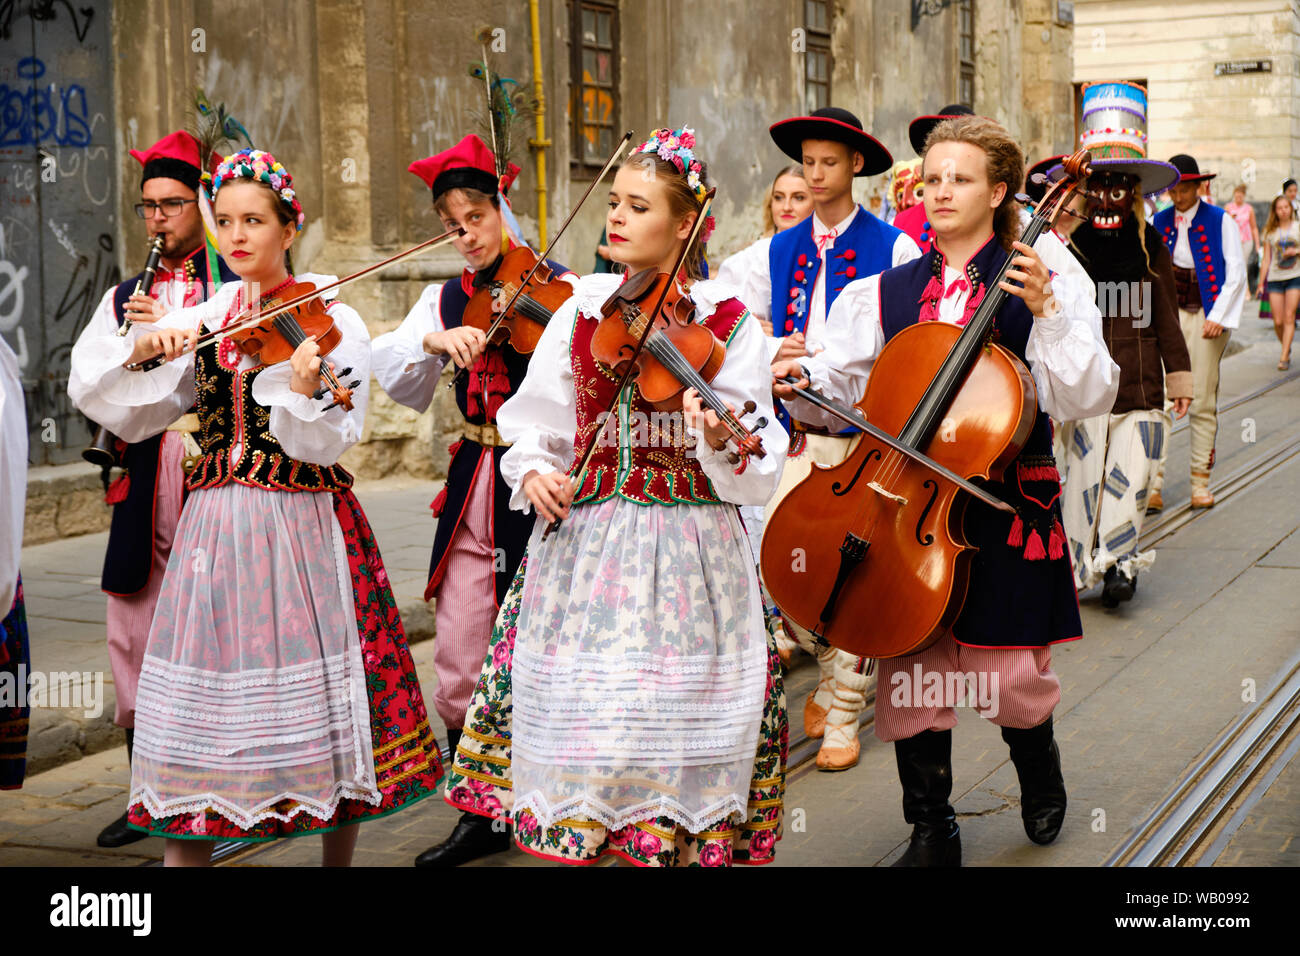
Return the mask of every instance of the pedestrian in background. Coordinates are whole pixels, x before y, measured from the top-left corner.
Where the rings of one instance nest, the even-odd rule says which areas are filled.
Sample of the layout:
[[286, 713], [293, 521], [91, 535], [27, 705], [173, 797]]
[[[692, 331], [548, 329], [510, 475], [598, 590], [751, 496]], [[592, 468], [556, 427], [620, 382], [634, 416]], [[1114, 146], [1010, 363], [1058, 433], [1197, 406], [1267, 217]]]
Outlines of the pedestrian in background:
[[1262, 300], [1267, 289], [1275, 333], [1281, 345], [1281, 353], [1277, 369], [1283, 371], [1289, 369], [1291, 346], [1295, 330], [1295, 314], [1300, 301], [1300, 223], [1293, 211], [1292, 205], [1283, 194], [1275, 198], [1265, 225], [1260, 275], [1255, 294]]

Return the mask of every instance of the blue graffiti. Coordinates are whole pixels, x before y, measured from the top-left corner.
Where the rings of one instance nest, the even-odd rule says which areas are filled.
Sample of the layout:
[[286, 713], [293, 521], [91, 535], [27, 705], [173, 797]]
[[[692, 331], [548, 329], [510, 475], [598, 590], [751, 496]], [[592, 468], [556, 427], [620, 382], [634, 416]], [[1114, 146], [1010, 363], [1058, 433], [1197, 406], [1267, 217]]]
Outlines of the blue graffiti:
[[91, 145], [91, 127], [85, 88], [80, 83], [61, 87], [53, 82], [38, 86], [36, 82], [44, 76], [47, 67], [39, 58], [27, 57], [18, 61], [15, 72], [19, 79], [30, 81], [25, 87], [0, 83], [0, 147], [23, 146], [39, 146], [48, 141], [60, 146], [85, 147]]

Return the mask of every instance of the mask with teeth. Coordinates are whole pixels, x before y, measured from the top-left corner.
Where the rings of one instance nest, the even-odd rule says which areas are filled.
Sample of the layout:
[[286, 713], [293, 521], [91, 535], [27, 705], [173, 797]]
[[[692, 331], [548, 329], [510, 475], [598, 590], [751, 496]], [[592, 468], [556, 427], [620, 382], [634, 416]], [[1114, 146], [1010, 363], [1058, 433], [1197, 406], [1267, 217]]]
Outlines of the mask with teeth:
[[1133, 208], [1136, 196], [1136, 176], [1112, 172], [1104, 172], [1089, 179], [1089, 189], [1091, 201], [1090, 222], [1094, 229], [1115, 235], [1128, 218]]

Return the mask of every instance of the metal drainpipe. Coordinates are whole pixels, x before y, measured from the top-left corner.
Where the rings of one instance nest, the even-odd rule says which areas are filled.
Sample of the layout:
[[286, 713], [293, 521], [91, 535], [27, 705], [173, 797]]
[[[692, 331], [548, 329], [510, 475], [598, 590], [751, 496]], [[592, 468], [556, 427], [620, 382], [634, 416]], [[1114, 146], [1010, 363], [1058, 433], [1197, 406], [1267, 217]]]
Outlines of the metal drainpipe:
[[543, 88], [542, 60], [538, 0], [529, 0], [530, 25], [532, 36], [532, 50], [534, 81], [534, 93], [536, 101], [535, 116], [535, 136], [529, 140], [530, 149], [534, 151], [539, 239], [539, 249], [547, 246], [547, 191], [545, 149], [553, 144], [545, 136], [545, 102]]

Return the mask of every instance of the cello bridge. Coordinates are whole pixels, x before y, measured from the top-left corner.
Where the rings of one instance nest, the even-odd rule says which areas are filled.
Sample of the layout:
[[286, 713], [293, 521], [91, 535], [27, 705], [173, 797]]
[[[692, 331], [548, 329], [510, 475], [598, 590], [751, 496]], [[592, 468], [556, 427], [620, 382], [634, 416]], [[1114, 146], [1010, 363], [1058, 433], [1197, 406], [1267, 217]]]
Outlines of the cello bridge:
[[868, 483], [867, 487], [884, 497], [905, 506], [909, 503], [906, 497], [889, 492], [876, 481], [872, 481]]

